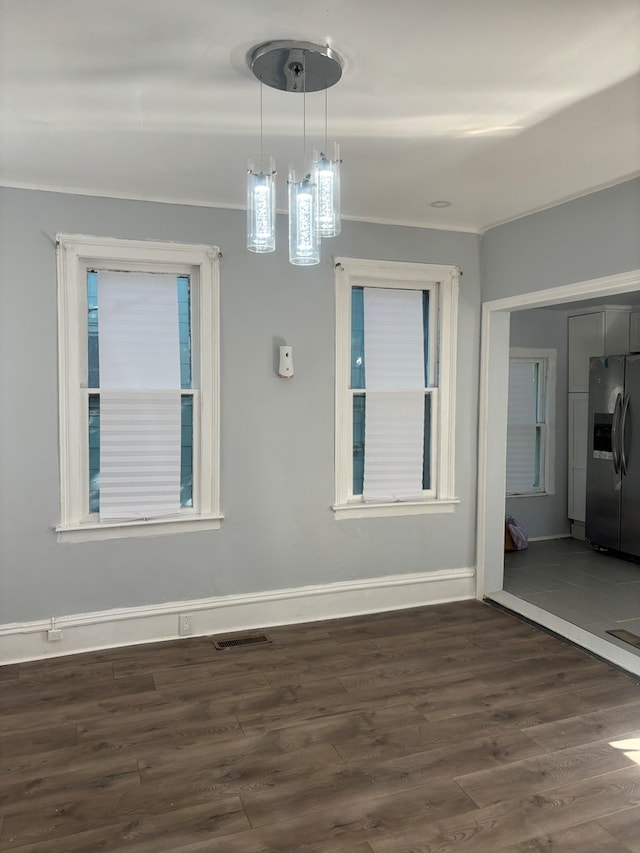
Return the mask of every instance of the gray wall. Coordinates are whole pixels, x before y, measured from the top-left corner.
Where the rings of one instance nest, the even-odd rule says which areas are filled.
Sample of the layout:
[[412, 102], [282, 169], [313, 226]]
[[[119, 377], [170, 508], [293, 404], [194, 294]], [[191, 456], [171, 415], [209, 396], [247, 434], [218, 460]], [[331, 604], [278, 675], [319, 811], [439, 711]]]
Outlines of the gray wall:
[[[105, 609], [366, 578], [390, 574], [474, 566], [475, 559], [477, 404], [480, 300], [479, 237], [467, 234], [345, 222], [342, 236], [325, 246], [322, 264], [306, 270], [287, 264], [285, 220], [280, 217], [279, 249], [274, 255], [254, 256], [244, 249], [245, 216], [241, 212], [0, 188], [0, 403], [0, 624]], [[59, 232], [218, 244], [224, 253], [221, 270], [222, 364], [222, 510], [226, 517], [221, 530], [150, 538], [75, 544], [58, 544], [52, 528], [59, 521], [55, 233]], [[460, 265], [463, 269], [460, 304], [456, 479], [461, 505], [451, 515], [335, 521], [332, 511], [334, 440], [334, 306], [333, 255]], [[274, 375], [275, 346], [283, 341], [294, 346], [295, 377], [287, 382]]]
[[555, 348], [557, 352], [557, 364], [555, 414], [556, 425], [555, 438], [555, 491], [553, 495], [511, 498], [506, 499], [506, 514], [512, 515], [523, 524], [530, 537], [562, 535], [569, 532], [567, 513], [567, 481], [568, 413], [567, 391], [568, 325], [566, 315], [561, 311], [545, 309], [532, 309], [510, 313], [510, 347]]
[[640, 268], [640, 179], [635, 179], [489, 230], [483, 236], [482, 255], [483, 301], [496, 299], [601, 277]]
[[[483, 235], [481, 252], [483, 302], [592, 279], [640, 268], [640, 179], [635, 179], [491, 229]], [[556, 448], [556, 495], [548, 498], [509, 499], [506, 503], [507, 511], [523, 522], [531, 536], [541, 536], [567, 532], [567, 411], [566, 384], [567, 320], [560, 312], [535, 310], [511, 313], [511, 346], [558, 346], [558, 430]]]

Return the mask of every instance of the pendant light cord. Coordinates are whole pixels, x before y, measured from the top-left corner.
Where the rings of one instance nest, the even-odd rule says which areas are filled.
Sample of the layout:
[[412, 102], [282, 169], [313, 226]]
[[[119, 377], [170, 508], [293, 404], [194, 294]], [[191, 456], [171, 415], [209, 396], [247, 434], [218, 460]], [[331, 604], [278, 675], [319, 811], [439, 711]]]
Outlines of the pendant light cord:
[[261, 79], [260, 84], [260, 169], [263, 174], [264, 172], [263, 144], [263, 84]]
[[325, 85], [325, 156], [327, 156], [328, 142], [328, 89]]
[[302, 160], [303, 164], [303, 170], [305, 169], [306, 157], [306, 51], [303, 51], [303, 156]]

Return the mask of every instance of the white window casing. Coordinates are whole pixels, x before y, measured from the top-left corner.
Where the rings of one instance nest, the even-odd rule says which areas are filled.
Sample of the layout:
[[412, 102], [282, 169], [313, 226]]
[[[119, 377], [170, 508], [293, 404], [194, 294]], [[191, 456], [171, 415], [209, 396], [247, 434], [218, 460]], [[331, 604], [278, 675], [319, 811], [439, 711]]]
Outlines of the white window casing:
[[[552, 348], [511, 348], [509, 352], [510, 360], [510, 379], [509, 412], [507, 430], [507, 497], [512, 498], [547, 496], [555, 493], [555, 438], [557, 351]], [[516, 421], [520, 421], [520, 431], [525, 433], [528, 427], [532, 438], [539, 434], [539, 485], [524, 483], [527, 473], [535, 469], [535, 446], [523, 436], [523, 440], [518, 441]], [[538, 386], [533, 390], [514, 386], [518, 379], [517, 369], [528, 369], [534, 365], [538, 365]], [[526, 408], [533, 410], [538, 413], [527, 417]]]
[[[223, 517], [220, 512], [219, 377], [219, 249], [213, 246], [60, 234], [57, 238], [58, 306], [59, 431], [60, 435], [60, 521], [56, 528], [58, 540], [67, 542], [152, 535], [219, 528]], [[191, 326], [193, 389], [183, 392], [193, 397], [193, 507], [182, 507], [176, 517], [101, 523], [98, 515], [89, 511], [88, 397], [87, 274], [89, 270], [170, 274], [189, 277], [191, 290]]]
[[[336, 258], [336, 287], [335, 442], [335, 498], [332, 508], [337, 519], [453, 512], [459, 500], [455, 495], [455, 426], [457, 330], [459, 271], [456, 266]], [[431, 405], [431, 488], [413, 500], [367, 503], [361, 495], [353, 495], [353, 393], [366, 393], [367, 389], [351, 389], [351, 296], [353, 287], [429, 291], [428, 375], [422, 393], [429, 396]]]

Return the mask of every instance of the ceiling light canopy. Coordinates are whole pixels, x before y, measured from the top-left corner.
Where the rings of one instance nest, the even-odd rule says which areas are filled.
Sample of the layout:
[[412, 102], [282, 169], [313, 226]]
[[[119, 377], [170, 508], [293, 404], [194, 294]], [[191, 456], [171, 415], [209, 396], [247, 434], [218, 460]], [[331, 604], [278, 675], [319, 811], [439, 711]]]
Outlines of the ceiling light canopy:
[[[296, 167], [289, 166], [289, 260], [295, 265], [310, 265], [320, 262], [320, 239], [340, 234], [340, 145], [327, 139], [328, 117], [327, 91], [342, 78], [343, 59], [330, 47], [303, 41], [277, 40], [256, 45], [247, 55], [247, 64], [260, 83], [279, 90], [303, 95], [303, 162]], [[275, 251], [275, 163], [273, 157], [263, 154], [263, 117], [261, 84], [260, 117], [260, 156], [249, 159], [247, 185], [247, 247], [251, 252], [261, 253]], [[306, 130], [306, 94], [325, 92], [325, 139], [313, 145], [312, 159], [307, 162]]]
[[302, 41], [278, 40], [266, 42], [255, 47], [250, 53], [248, 63], [253, 73], [260, 82], [282, 91], [312, 93], [330, 88], [342, 78], [343, 59], [329, 47]]

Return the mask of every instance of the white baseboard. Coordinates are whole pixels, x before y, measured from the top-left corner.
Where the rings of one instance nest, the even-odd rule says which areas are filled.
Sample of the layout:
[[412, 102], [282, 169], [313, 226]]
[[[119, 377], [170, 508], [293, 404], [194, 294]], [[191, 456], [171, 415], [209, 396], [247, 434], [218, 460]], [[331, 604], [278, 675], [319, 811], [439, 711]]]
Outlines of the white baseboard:
[[50, 620], [0, 625], [0, 664], [5, 664], [66, 655], [95, 650], [168, 640], [178, 638], [179, 614], [190, 614], [191, 636], [202, 636], [380, 612], [473, 598], [475, 594], [475, 569], [458, 569], [398, 575], [257, 593], [184, 601], [66, 616], [55, 619], [55, 628], [62, 631], [61, 640], [54, 642], [47, 641]]
[[567, 532], [567, 533], [549, 535], [534, 537], [528, 537], [528, 542], [533, 542], [553, 540], [568, 538], [571, 538], [571, 533]]
[[585, 539], [585, 523], [573, 521], [571, 524], [571, 536], [576, 539], [584, 541]]

